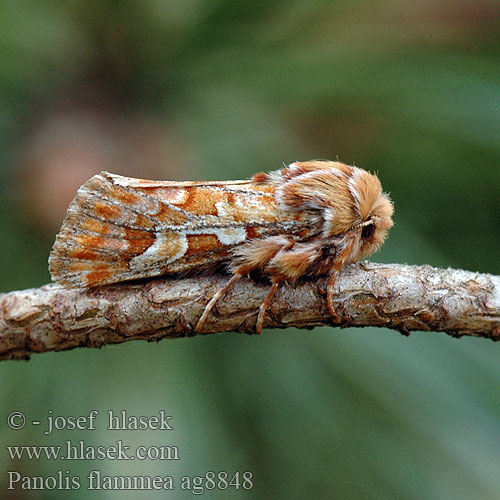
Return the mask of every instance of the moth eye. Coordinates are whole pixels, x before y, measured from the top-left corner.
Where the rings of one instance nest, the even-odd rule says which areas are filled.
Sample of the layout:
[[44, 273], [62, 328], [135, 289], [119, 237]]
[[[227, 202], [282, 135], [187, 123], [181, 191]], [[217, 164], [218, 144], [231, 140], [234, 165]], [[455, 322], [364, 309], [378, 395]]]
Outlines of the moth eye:
[[375, 225], [372, 223], [368, 224], [363, 227], [361, 235], [363, 239], [368, 239], [372, 237], [375, 231]]

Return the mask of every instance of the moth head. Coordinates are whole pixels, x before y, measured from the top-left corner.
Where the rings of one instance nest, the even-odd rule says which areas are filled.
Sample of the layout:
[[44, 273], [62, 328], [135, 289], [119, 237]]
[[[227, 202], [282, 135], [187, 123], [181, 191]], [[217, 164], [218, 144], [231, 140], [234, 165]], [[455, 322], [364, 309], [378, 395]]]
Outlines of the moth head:
[[382, 191], [379, 179], [376, 176], [365, 171], [355, 172], [361, 170], [357, 168], [349, 183], [359, 221], [355, 226], [353, 230], [359, 234], [358, 254], [357, 258], [363, 258], [368, 256], [380, 248], [386, 238], [388, 231], [393, 225], [392, 217], [393, 211], [393, 205], [387, 194]]
[[348, 261], [353, 262], [369, 255], [378, 249], [382, 244], [392, 224], [393, 205], [387, 194], [383, 192], [378, 177], [362, 169], [338, 162], [322, 161], [312, 161], [308, 162], [295, 162], [279, 172], [279, 186], [277, 190], [277, 200], [286, 208], [308, 211], [321, 214], [322, 223], [322, 235], [325, 241], [332, 239], [345, 238], [351, 242], [349, 246], [351, 250]]

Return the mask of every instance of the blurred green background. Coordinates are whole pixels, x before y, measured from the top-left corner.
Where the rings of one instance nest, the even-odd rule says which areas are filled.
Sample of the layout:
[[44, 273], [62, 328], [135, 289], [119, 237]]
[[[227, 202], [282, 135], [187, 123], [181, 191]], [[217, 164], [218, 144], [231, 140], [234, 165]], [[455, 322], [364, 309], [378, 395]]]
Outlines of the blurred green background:
[[[80, 184], [101, 169], [136, 177], [175, 179], [243, 179], [258, 171], [279, 168], [283, 162], [316, 158], [338, 159], [377, 172], [395, 204], [395, 225], [388, 240], [373, 260], [455, 267], [500, 274], [500, 3], [495, 0], [261, 1], [197, 0], [47, 1], [18, 0], [0, 3], [0, 292], [38, 286], [50, 281], [46, 260], [67, 206]], [[500, 345], [481, 339], [455, 339], [438, 333], [414, 333], [408, 338], [386, 330], [317, 328], [312, 331], [268, 331], [261, 337], [227, 334], [149, 344], [137, 342], [107, 348], [38, 355], [29, 362], [0, 363], [0, 498], [48, 499], [193, 498], [193, 493], [179, 489], [180, 477], [221, 471], [253, 473], [253, 490], [205, 491], [204, 498], [420, 499], [500, 499]], [[9, 460], [6, 445], [60, 445], [69, 439], [96, 446], [116, 443], [178, 446], [180, 461], [85, 461]], [[177, 488], [172, 492], [86, 491], [86, 476], [94, 468], [107, 475], [174, 476]], [[87, 415], [93, 409], [100, 411], [96, 431], [58, 431], [49, 436], [30, 424], [20, 431], [9, 430], [5, 417], [14, 410], [24, 411], [28, 419], [46, 421], [47, 415]], [[73, 491], [6, 490], [9, 471], [49, 477], [58, 471], [81, 478], [81, 489]], [[126, 410], [129, 415], [155, 415], [162, 409], [172, 416], [173, 431], [106, 431], [106, 412]]]

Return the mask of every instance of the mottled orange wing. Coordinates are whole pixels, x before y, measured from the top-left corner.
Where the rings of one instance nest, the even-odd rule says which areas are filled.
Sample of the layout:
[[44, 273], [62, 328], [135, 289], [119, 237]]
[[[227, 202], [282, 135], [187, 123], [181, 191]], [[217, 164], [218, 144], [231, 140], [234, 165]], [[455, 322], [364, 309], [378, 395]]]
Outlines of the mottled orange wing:
[[275, 198], [275, 183], [255, 183], [251, 181], [185, 182], [153, 181], [123, 177], [102, 171], [82, 186], [70, 206], [49, 258], [50, 271], [54, 280], [63, 285], [72, 287], [93, 286], [166, 274], [182, 273], [206, 268], [230, 258], [232, 249], [251, 239], [278, 234], [294, 235], [300, 239], [309, 238], [319, 233], [320, 228], [311, 222], [306, 213], [280, 207]]

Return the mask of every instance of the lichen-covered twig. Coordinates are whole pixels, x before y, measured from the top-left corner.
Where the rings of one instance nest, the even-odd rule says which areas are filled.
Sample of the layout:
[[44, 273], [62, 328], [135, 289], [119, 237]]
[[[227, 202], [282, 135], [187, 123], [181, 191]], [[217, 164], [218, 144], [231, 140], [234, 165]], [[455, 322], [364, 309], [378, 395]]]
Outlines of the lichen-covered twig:
[[[453, 336], [471, 335], [497, 340], [500, 336], [500, 277], [460, 270], [393, 264], [378, 264], [367, 262], [344, 267], [336, 282], [336, 310], [340, 321], [334, 325], [326, 307], [326, 284], [324, 279], [299, 282], [296, 286], [282, 286], [267, 312], [264, 324], [266, 328], [283, 328], [287, 327], [310, 328], [319, 325], [387, 327], [405, 333], [416, 330], [445, 332]], [[95, 347], [139, 339], [153, 341], [194, 335], [193, 329], [208, 300], [229, 278], [224, 274], [180, 279], [162, 278], [145, 281], [124, 283], [89, 289], [67, 289], [53, 283], [39, 288], [0, 294], [0, 359], [25, 359], [33, 353], [71, 349], [77, 347]], [[253, 333], [259, 307], [270, 286], [243, 278], [219, 301], [205, 324], [201, 334], [231, 331]]]

